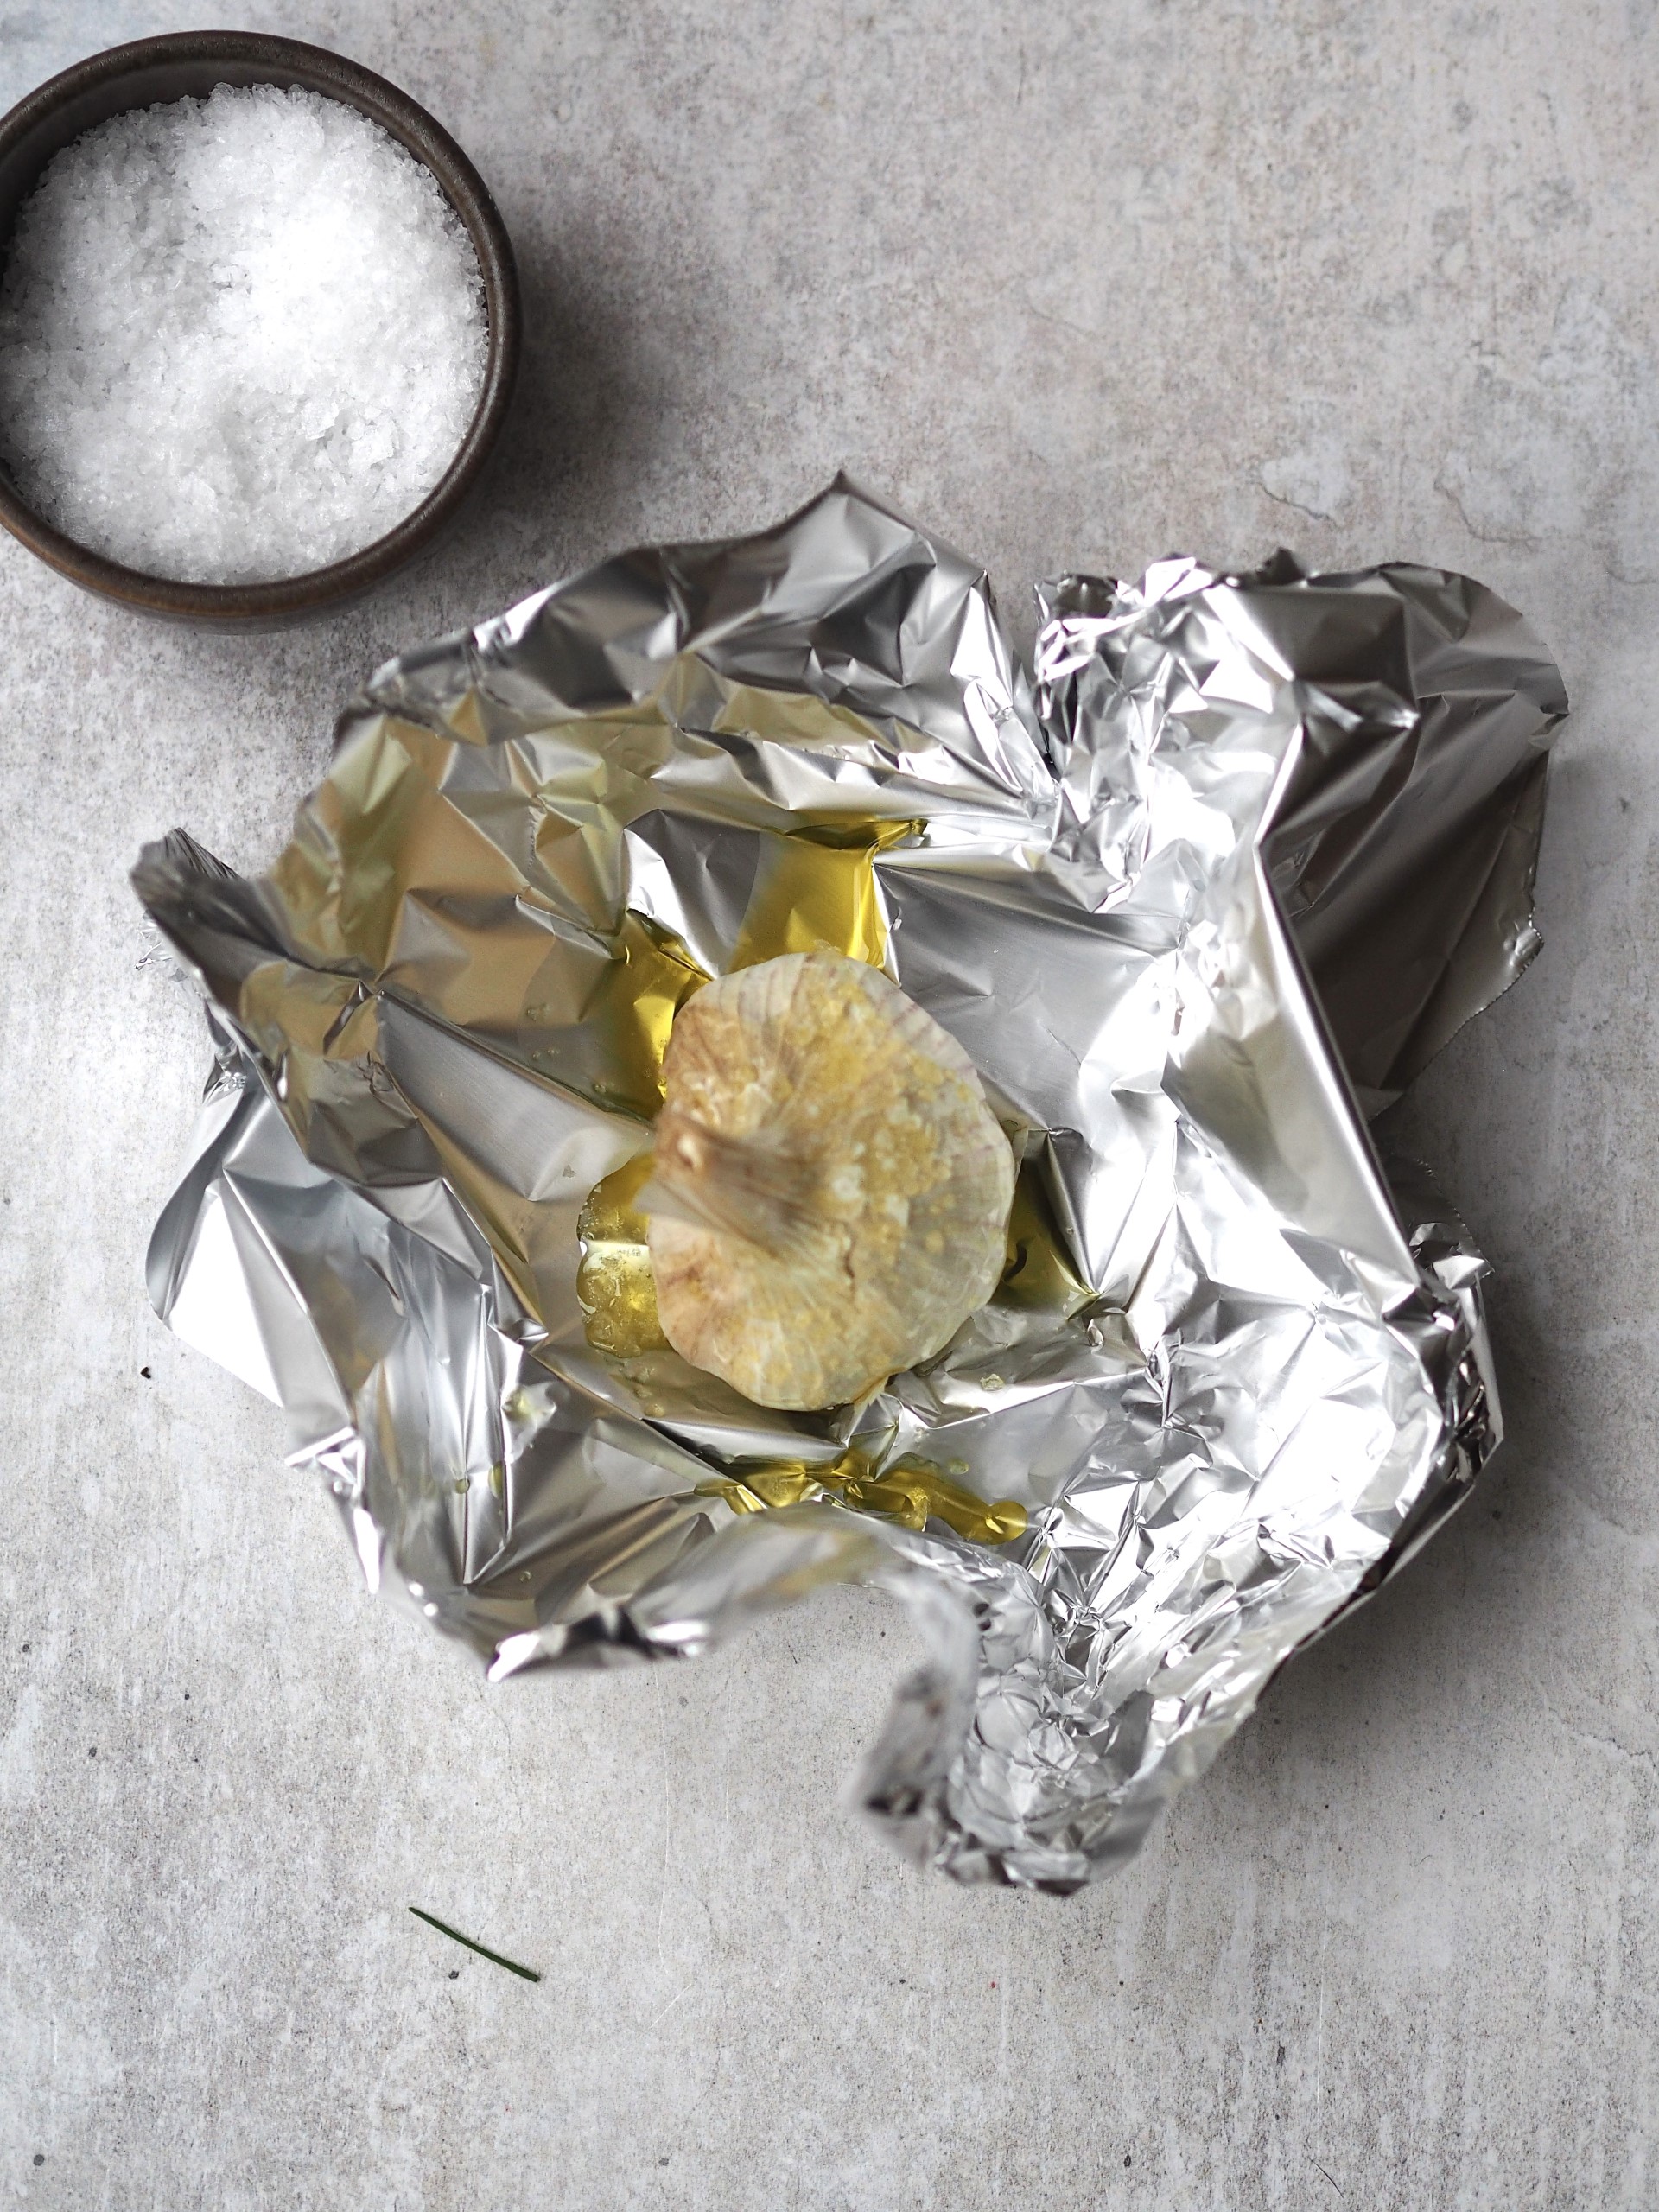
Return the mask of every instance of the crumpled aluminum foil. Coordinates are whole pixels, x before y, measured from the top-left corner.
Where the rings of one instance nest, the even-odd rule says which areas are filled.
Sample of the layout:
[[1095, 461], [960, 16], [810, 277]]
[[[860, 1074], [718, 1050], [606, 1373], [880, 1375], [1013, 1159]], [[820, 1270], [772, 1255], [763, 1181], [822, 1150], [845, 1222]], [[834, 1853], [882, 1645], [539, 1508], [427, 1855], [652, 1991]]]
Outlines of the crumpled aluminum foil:
[[[1364, 1125], [1459, 1025], [1512, 980], [1538, 946], [1530, 912], [1549, 735], [1567, 707], [1558, 672], [1518, 615], [1476, 582], [1409, 565], [1305, 578], [1287, 556], [1243, 577], [1170, 560], [1133, 587], [1071, 575], [1046, 592], [1033, 682], [1014, 661], [979, 569], [842, 480], [780, 528], [743, 541], [634, 551], [382, 670], [345, 715], [334, 762], [268, 875], [239, 880], [179, 833], [143, 854], [134, 880], [156, 925], [205, 991], [219, 1054], [190, 1163], [154, 1235], [149, 1288], [169, 1325], [287, 1408], [295, 1459], [329, 1478], [367, 1575], [487, 1656], [491, 1671], [696, 1652], [759, 1611], [837, 1579], [877, 1583], [912, 1608], [931, 1652], [861, 1770], [861, 1799], [911, 1850], [954, 1875], [1071, 1890], [1132, 1853], [1157, 1810], [1205, 1767], [1287, 1658], [1392, 1572], [1459, 1503], [1501, 1433], [1480, 1302], [1484, 1263], [1415, 1170], [1387, 1180]], [[856, 1407], [801, 1416], [757, 1408], [663, 1347], [609, 1334], [582, 1269], [596, 1191], [645, 1151], [673, 1009], [705, 975], [817, 941], [879, 961], [971, 1054], [1023, 1162], [1004, 1287], [940, 1356]]]

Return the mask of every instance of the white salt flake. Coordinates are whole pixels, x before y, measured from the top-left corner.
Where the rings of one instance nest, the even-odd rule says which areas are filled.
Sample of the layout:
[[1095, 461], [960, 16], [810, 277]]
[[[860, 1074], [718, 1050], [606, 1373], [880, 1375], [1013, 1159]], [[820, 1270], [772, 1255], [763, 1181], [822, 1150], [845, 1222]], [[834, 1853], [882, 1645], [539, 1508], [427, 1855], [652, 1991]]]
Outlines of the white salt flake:
[[67, 536], [130, 567], [172, 580], [222, 583], [270, 581], [325, 566], [372, 542], [400, 522], [442, 479], [465, 435], [484, 387], [488, 330], [478, 264], [463, 225], [429, 170], [358, 111], [306, 90], [218, 86], [208, 95], [117, 116], [57, 155], [19, 215], [0, 297], [0, 446], [22, 498]]

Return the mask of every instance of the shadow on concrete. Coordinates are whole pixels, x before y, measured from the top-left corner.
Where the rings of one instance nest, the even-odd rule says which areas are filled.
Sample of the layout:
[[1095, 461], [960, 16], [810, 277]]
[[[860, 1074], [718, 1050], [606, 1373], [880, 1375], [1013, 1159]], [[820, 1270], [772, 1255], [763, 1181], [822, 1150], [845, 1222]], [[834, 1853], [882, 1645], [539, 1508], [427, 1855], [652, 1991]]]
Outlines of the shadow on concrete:
[[641, 303], [627, 296], [626, 266], [578, 236], [553, 240], [524, 232], [516, 237], [525, 317], [524, 348], [513, 404], [495, 454], [454, 532], [423, 570], [427, 577], [442, 571], [444, 596], [467, 607], [462, 620], [477, 620], [613, 550], [617, 516], [633, 511], [639, 483], [658, 461], [664, 424], [664, 394], [641, 340]]

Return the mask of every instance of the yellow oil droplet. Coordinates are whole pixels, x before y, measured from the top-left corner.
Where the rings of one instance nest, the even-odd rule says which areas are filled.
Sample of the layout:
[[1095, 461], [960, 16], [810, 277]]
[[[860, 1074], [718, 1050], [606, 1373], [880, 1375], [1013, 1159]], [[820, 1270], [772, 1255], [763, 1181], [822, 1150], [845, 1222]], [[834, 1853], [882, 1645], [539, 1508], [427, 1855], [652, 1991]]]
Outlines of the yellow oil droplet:
[[[697, 1486], [697, 1495], [721, 1497], [735, 1512], [753, 1513], [835, 1495], [855, 1508], [880, 1515], [918, 1533], [931, 1519], [942, 1522], [967, 1541], [995, 1547], [1014, 1541], [1027, 1531], [1027, 1514], [1016, 1500], [987, 1502], [929, 1463], [907, 1456], [880, 1471], [864, 1455], [853, 1451], [829, 1466], [814, 1470], [801, 1463], [780, 1462], [744, 1469], [740, 1476], [712, 1479]], [[952, 1461], [952, 1468], [965, 1471], [965, 1462]]]
[[768, 1466], [746, 1469], [741, 1478], [716, 1478], [698, 1485], [696, 1495], [722, 1497], [734, 1511], [745, 1514], [794, 1505], [823, 1494], [823, 1485], [813, 1472], [800, 1464], [779, 1463]]
[[1025, 1508], [1014, 1500], [985, 1501], [927, 1462], [906, 1456], [877, 1475], [849, 1478], [842, 1491], [848, 1503], [888, 1516], [919, 1533], [930, 1519], [941, 1521], [967, 1540], [990, 1547], [1007, 1543], [1024, 1535], [1028, 1522]]
[[589, 1195], [577, 1222], [581, 1252], [576, 1286], [588, 1340], [594, 1349], [624, 1360], [667, 1347], [660, 1325], [647, 1241], [647, 1223], [633, 1204], [652, 1172], [652, 1155], [645, 1151], [600, 1182]]
[[732, 972], [790, 953], [828, 949], [879, 968], [885, 962], [887, 931], [874, 869], [877, 855], [925, 833], [925, 824], [918, 821], [839, 820], [801, 825], [787, 833], [764, 836], [757, 874], [729, 966]]
[[994, 1302], [1022, 1310], [1052, 1310], [1069, 1316], [1090, 1301], [1094, 1294], [1073, 1268], [1038, 1166], [1029, 1160], [1020, 1168], [1007, 1228], [1007, 1259]]

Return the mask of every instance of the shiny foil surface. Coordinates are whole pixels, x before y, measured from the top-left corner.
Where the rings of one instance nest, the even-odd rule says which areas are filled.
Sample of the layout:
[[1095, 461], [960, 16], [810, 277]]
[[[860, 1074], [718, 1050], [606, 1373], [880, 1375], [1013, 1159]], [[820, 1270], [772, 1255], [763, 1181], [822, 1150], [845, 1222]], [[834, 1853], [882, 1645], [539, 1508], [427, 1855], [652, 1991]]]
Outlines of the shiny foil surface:
[[[366, 1573], [509, 1675], [529, 1667], [693, 1654], [757, 1613], [837, 1580], [877, 1584], [909, 1606], [931, 1652], [862, 1766], [859, 1798], [909, 1849], [956, 1877], [1071, 1890], [1132, 1853], [1157, 1810], [1208, 1764], [1286, 1659], [1395, 1568], [1459, 1501], [1501, 1433], [1480, 1298], [1484, 1264], [1419, 1170], [1381, 1165], [1365, 1121], [1527, 963], [1548, 738], [1567, 706], [1557, 670], [1515, 611], [1470, 580], [1407, 565], [1305, 578], [1287, 556], [1243, 577], [1171, 560], [1132, 587], [1072, 575], [1046, 589], [1033, 671], [1017, 664], [979, 568], [842, 480], [779, 528], [747, 540], [633, 551], [383, 669], [346, 713], [333, 766], [265, 876], [238, 879], [180, 833], [143, 853], [134, 879], [149, 914], [205, 993], [218, 1056], [189, 1164], [154, 1235], [149, 1289], [170, 1326], [285, 1407], [295, 1459], [329, 1479]], [[657, 1329], [637, 1195], [675, 1011], [710, 976], [819, 944], [880, 964], [966, 1048], [1020, 1161], [1002, 1286], [941, 1354], [861, 1403], [817, 1414], [769, 1412], [679, 1359]]]

